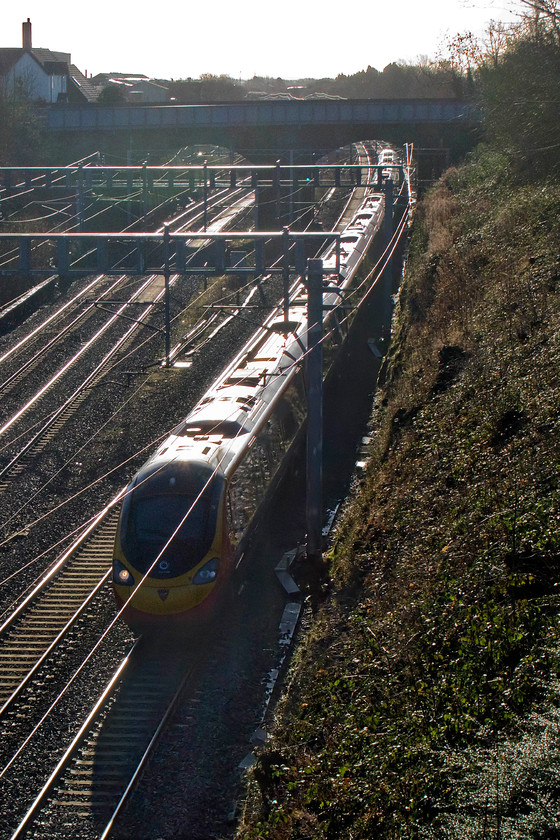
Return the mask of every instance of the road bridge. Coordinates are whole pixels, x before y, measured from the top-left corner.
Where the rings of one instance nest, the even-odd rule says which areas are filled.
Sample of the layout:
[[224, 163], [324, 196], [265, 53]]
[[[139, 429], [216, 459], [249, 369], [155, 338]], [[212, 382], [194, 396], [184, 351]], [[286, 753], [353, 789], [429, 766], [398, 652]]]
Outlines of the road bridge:
[[476, 107], [470, 102], [452, 99], [327, 100], [310, 100], [248, 101], [220, 104], [192, 105], [85, 107], [55, 106], [44, 112], [44, 125], [48, 132], [57, 136], [64, 135], [65, 141], [84, 152], [95, 148], [108, 151], [171, 147], [212, 143], [240, 151], [253, 160], [258, 159], [262, 149], [269, 157], [294, 149], [310, 153], [316, 150], [327, 151], [359, 140], [376, 138], [403, 145], [406, 141], [432, 148], [448, 147], [461, 154], [476, 142], [480, 121]]

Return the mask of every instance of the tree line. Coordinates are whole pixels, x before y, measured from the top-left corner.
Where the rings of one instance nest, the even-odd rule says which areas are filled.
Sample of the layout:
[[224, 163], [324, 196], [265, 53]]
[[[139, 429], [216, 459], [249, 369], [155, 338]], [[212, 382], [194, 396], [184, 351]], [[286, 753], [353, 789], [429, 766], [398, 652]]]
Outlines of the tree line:
[[175, 101], [180, 104], [196, 104], [202, 102], [222, 102], [239, 101], [260, 96], [283, 95], [299, 98], [323, 95], [352, 99], [393, 98], [462, 98], [467, 92], [468, 80], [451, 66], [423, 63], [412, 65], [392, 62], [381, 71], [369, 66], [365, 70], [349, 75], [340, 74], [335, 78], [285, 80], [281, 78], [256, 76], [247, 81], [237, 81], [227, 76], [215, 76], [207, 74], [198, 79], [178, 80], [167, 84]]

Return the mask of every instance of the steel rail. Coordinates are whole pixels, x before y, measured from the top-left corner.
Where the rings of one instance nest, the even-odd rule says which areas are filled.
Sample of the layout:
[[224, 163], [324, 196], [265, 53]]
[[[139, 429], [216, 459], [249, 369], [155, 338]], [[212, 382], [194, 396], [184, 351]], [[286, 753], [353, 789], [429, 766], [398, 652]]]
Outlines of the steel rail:
[[[64, 304], [22, 339], [17, 342], [0, 356], [0, 365], [11, 356], [19, 351], [49, 325], [56, 321], [71, 306], [75, 304], [107, 276], [100, 273], [96, 278]], [[173, 225], [181, 223], [187, 216], [189, 224], [194, 224], [203, 214], [196, 209], [202, 207], [203, 201], [196, 203], [172, 219], [168, 224]], [[224, 190], [219, 196], [213, 195], [209, 209], [213, 210], [218, 203], [222, 200], [224, 195], [232, 191]], [[0, 315], [7, 306], [12, 305], [13, 301], [4, 307], [0, 307]], [[158, 231], [163, 234], [163, 226]], [[111, 285], [109, 290], [113, 289], [115, 285]], [[83, 258], [87, 255], [83, 255], [76, 262]], [[197, 215], [192, 215], [194, 210]], [[0, 385], [0, 390], [5, 386]], [[234, 194], [241, 191], [237, 190]]]
[[4, 716], [40, 668], [67, 638], [70, 631], [110, 577], [114, 533], [118, 512], [116, 507], [124, 492], [124, 487], [95, 518], [14, 610], [0, 628], [0, 717]]
[[121, 498], [125, 488], [123, 488], [105, 507], [91, 518], [88, 523], [84, 525], [84, 529], [80, 535], [74, 542], [55, 562], [46, 572], [34, 588], [17, 606], [10, 615], [0, 626], [0, 638], [10, 627], [12, 623], [33, 600], [40, 593], [43, 588], [61, 569], [75, 550], [78, 545], [92, 533], [111, 509], [118, 503]]
[[[49, 389], [91, 348], [118, 319], [120, 314], [125, 308], [127, 304], [124, 304], [80, 349], [77, 353], [64, 364], [48, 381], [11, 418], [0, 427], [0, 437], [35, 404], [44, 394]], [[137, 298], [141, 294], [154, 282], [154, 277], [152, 276], [143, 282], [139, 290], [133, 295], [131, 299]]]
[[49, 325], [63, 314], [69, 307], [75, 304], [86, 294], [100, 282], [104, 276], [101, 274], [92, 281], [47, 318], [46, 320], [36, 327], [27, 335], [13, 345], [4, 353], [0, 357], [0, 364], [23, 347]]
[[105, 688], [101, 696], [84, 721], [67, 750], [59, 761], [31, 806], [12, 835], [10, 840], [16, 840], [21, 837], [23, 832], [41, 807], [58, 776], [70, 759], [74, 751], [97, 716], [115, 687], [123, 671], [134, 648], [140, 643], [137, 639], [126, 658], [120, 664], [112, 679]]
[[[79, 386], [33, 435], [0, 472], [0, 479], [3, 479], [19, 467], [18, 474], [23, 468], [20, 463], [22, 459], [33, 447], [37, 448], [45, 438], [48, 432], [52, 430], [56, 423], [60, 423], [71, 408], [76, 406], [77, 400], [83, 400], [93, 385], [104, 373], [107, 365], [121, 348], [142, 325], [141, 321], [134, 321], [125, 332], [105, 355], [101, 361]], [[104, 333], [117, 317], [123, 313], [127, 303], [106, 323], [100, 332]], [[146, 307], [150, 307], [163, 296], [165, 290], [161, 289], [153, 302], [146, 303]], [[0, 485], [0, 489], [5, 489], [7, 485], [3, 481]], [[46, 386], [40, 391], [41, 395], [46, 390]], [[99, 338], [99, 332], [94, 338]], [[148, 283], [154, 283], [153, 279]], [[71, 361], [75, 361], [76, 357]]]
[[[48, 351], [59, 342], [73, 329], [83, 320], [95, 311], [95, 304], [88, 302], [86, 306], [81, 312], [62, 328], [45, 344], [24, 362], [19, 364], [17, 371], [11, 374], [7, 379], [0, 383], [0, 392], [9, 388], [33, 367], [37, 365]], [[99, 300], [102, 301], [104, 296], [109, 293], [114, 291], [121, 283], [127, 279], [127, 275], [122, 275], [105, 290]], [[88, 284], [88, 286], [72, 299], [73, 303], [77, 302], [83, 295], [95, 285], [100, 278], [96, 278], [93, 284]], [[19, 342], [19, 349], [23, 346], [23, 342]], [[43, 322], [42, 329], [46, 326], [47, 322]], [[7, 352], [3, 358], [8, 357]], [[58, 315], [59, 313], [63, 310], [58, 310]]]
[[168, 705], [158, 724], [131, 777], [102, 833], [98, 840], [108, 840], [114, 827], [115, 822], [123, 809], [131, 794], [138, 779], [157, 743], [180, 699], [187, 682], [191, 675], [192, 668], [186, 671], [176, 691]]
[[[85, 392], [100, 375], [107, 363], [140, 326], [142, 322], [137, 319], [114, 345], [97, 366], [73, 393], [48, 419], [0, 472], [0, 478], [9, 474], [14, 468], [16, 464], [45, 434], [77, 398]], [[123, 315], [127, 306], [145, 292], [149, 285], [161, 283], [161, 277], [152, 274], [142, 285], [129, 300], [124, 304], [106, 322], [80, 349], [29, 401], [0, 428], [0, 436], [4, 433], [51, 388], [65, 372], [76, 363], [119, 317]], [[166, 292], [161, 288], [150, 302], [141, 301], [149, 308], [160, 301]], [[172, 279], [178, 279], [176, 275]]]
[[[142, 639], [138, 639], [118, 667], [68, 746], [11, 836], [11, 840], [21, 837], [40, 813], [42, 823], [34, 827], [34, 838], [64, 836], [64, 827], [53, 825], [58, 811], [65, 825], [72, 821], [72, 810], [79, 820], [93, 797], [97, 808], [103, 803], [110, 815], [101, 836], [107, 838], [180, 698], [188, 681], [201, 660], [202, 650], [194, 655], [191, 662], [175, 661], [175, 672], [167, 675], [167, 681], [161, 679], [158, 650], [147, 659], [139, 673], [125, 675], [125, 666], [130, 666], [133, 655], [141, 655]], [[109, 745], [99, 744], [99, 722], [104, 719], [105, 738], [109, 738]], [[122, 693], [106, 716], [106, 710], [118, 686]], [[94, 778], [89, 766], [94, 764], [96, 768]], [[109, 760], [103, 759], [107, 752]]]
[[[0, 718], [5, 714], [15, 701], [20, 693], [25, 687], [40, 667], [55, 650], [67, 636], [69, 631], [80, 617], [108, 579], [111, 574], [111, 568], [109, 567], [87, 595], [81, 604], [62, 627], [59, 632], [42, 652], [31, 667], [25, 673], [10, 694], [2, 703], [0, 707]], [[4, 653], [0, 643], [0, 659]], [[21, 644], [21, 640], [18, 640], [17, 644]]]

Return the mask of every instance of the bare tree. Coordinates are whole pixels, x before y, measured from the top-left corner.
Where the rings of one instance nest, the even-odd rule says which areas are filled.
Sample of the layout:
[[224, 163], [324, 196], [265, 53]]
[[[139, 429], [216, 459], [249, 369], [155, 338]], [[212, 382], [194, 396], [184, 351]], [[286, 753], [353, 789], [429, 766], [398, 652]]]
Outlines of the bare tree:
[[446, 60], [450, 63], [451, 69], [459, 71], [461, 73], [467, 73], [480, 66], [483, 60], [481, 47], [471, 31], [464, 33], [458, 33], [446, 46], [447, 55]]
[[530, 17], [529, 19], [533, 29], [535, 37], [539, 37], [541, 27], [543, 22], [554, 35], [557, 41], [560, 43], [560, 4], [559, 0], [519, 0], [522, 7], [529, 10]]
[[487, 32], [482, 44], [482, 53], [485, 58], [492, 66], [496, 67], [501, 57], [510, 45], [515, 36], [513, 28], [501, 22], [492, 20], [489, 24]]

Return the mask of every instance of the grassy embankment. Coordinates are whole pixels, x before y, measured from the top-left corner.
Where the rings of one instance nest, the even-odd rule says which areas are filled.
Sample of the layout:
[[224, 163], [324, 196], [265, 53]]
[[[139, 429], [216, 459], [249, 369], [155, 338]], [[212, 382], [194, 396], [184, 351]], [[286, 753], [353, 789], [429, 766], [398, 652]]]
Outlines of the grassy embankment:
[[559, 512], [560, 490], [560, 257], [560, 187], [548, 184], [514, 186], [506, 157], [488, 150], [460, 169], [450, 171], [418, 208], [383, 392], [374, 413], [375, 440], [366, 476], [346, 512], [330, 554], [332, 590], [299, 650], [290, 675], [273, 742], [261, 757], [254, 774], [262, 794], [262, 813], [240, 831], [242, 838], [433, 838], [470, 837], [547, 838], [559, 836], [560, 816], [554, 801], [560, 787], [558, 611], [560, 601]]

